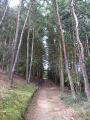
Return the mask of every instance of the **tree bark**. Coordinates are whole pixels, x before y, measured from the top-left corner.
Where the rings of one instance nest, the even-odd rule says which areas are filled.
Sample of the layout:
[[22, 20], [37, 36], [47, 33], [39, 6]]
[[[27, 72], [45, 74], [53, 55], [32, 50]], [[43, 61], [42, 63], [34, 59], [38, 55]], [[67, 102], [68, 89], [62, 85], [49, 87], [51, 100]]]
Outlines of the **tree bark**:
[[4, 72], [5, 60], [5, 54], [6, 50], [5, 52], [6, 44], [6, 42], [7, 38], [6, 38], [4, 43], [4, 47], [3, 58], [2, 69]]
[[25, 21], [23, 27], [21, 34], [19, 43], [18, 48], [16, 55], [15, 61], [11, 71], [10, 78], [9, 78], [11, 82], [10, 81], [10, 86], [12, 86], [13, 82], [13, 78], [14, 72], [17, 62], [20, 50], [22, 42], [23, 36], [23, 35], [27, 21], [31, 11], [31, 8], [33, 4], [33, 0], [32, 1], [29, 7]]
[[60, 68], [59, 67], [60, 77], [60, 87], [62, 92], [64, 92], [64, 80], [63, 67], [63, 62], [62, 49], [61, 41], [59, 39], [60, 52], [59, 64]]
[[33, 33], [32, 46], [31, 56], [30, 67], [28, 80], [28, 83], [30, 83], [31, 73], [32, 64], [33, 60], [33, 53], [34, 41], [34, 33], [35, 35], [34, 31], [34, 27], [33, 29]]
[[0, 22], [0, 26], [1, 25], [3, 21], [7, 11], [9, 3], [7, 3], [4, 13]]
[[87, 49], [87, 54], [89, 58], [90, 56], [89, 45], [88, 38], [87, 34], [86, 33], [86, 37]]
[[79, 36], [78, 23], [78, 19], [76, 14], [75, 11], [73, 4], [74, 4], [74, 0], [72, 0], [71, 5], [72, 12], [76, 23], [76, 35], [78, 44], [79, 44], [81, 56], [81, 63], [83, 76], [84, 77], [85, 91], [89, 102], [90, 100], [90, 86], [88, 80], [87, 73], [86, 72], [85, 59], [84, 52], [84, 48], [80, 40]]
[[29, 74], [28, 69], [29, 65], [28, 67], [29, 59], [29, 43], [30, 31], [30, 15], [29, 18], [29, 28], [27, 40], [27, 54], [26, 67], [26, 82], [28, 85], [28, 72]]
[[16, 51], [18, 38], [19, 31], [20, 21], [20, 16], [22, 3], [23, 0], [21, 0], [20, 3], [18, 11], [18, 15], [17, 24], [16, 31], [15, 38], [13, 42], [12, 53], [11, 60], [9, 73], [8, 78], [10, 80], [10, 84], [11, 86], [13, 81], [11, 79], [12, 70], [15, 60]]
[[58, 0], [56, 0], [57, 16], [58, 18], [59, 28], [61, 33], [62, 39], [63, 48], [65, 61], [66, 68], [69, 80], [72, 94], [74, 100], [75, 98], [76, 100], [76, 96], [73, 83], [70, 72], [68, 66], [68, 64], [66, 52], [66, 48], [64, 38], [63, 32], [61, 24], [61, 21], [59, 16], [58, 7]]

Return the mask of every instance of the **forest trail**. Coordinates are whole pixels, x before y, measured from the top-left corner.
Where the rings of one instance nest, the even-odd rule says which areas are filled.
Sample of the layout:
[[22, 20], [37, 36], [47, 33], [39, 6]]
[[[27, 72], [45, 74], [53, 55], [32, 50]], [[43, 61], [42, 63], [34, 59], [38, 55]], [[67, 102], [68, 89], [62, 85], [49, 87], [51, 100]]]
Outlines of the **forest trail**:
[[27, 120], [77, 120], [76, 116], [72, 113], [74, 112], [71, 112], [69, 108], [68, 109], [60, 99], [60, 91], [59, 87], [58, 87], [53, 83], [50, 81], [46, 80], [44, 84], [41, 86], [36, 94], [33, 98], [29, 105], [28, 109], [26, 113], [25, 118]]

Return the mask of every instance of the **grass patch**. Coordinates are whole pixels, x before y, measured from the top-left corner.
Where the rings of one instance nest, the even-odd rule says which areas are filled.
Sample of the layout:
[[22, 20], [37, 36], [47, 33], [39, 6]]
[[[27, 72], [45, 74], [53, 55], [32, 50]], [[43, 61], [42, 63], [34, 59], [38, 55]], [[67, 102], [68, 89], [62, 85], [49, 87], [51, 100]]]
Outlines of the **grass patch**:
[[74, 100], [70, 94], [68, 94], [62, 93], [60, 97], [61, 100], [63, 100], [67, 107], [68, 107], [75, 112], [78, 117], [78, 120], [83, 120], [81, 119], [86, 120], [90, 120], [90, 102], [88, 102], [85, 95], [79, 95], [77, 96], [77, 100]]
[[17, 120], [21, 119], [22, 115], [23, 116], [28, 105], [29, 100], [30, 100], [37, 89], [38, 87], [34, 85], [27, 85], [23, 83], [24, 84], [20, 83], [22, 84], [17, 84], [16, 83], [15, 88], [7, 89], [9, 90], [4, 90], [2, 86], [2, 88], [0, 88], [1, 93], [0, 91], [0, 120]]

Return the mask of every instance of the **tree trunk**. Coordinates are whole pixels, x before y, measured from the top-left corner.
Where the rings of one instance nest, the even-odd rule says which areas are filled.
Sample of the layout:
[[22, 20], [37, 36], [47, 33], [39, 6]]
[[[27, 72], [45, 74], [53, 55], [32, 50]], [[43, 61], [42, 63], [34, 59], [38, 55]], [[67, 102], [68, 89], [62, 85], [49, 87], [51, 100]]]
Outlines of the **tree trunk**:
[[90, 56], [89, 45], [88, 38], [87, 34], [86, 33], [86, 37], [87, 49], [87, 54], [89, 58]]
[[61, 33], [62, 39], [63, 48], [65, 61], [66, 68], [69, 80], [72, 94], [73, 98], [76, 99], [76, 96], [73, 83], [70, 72], [68, 67], [68, 63], [66, 53], [66, 48], [64, 38], [63, 32], [61, 24], [61, 21], [59, 16], [58, 7], [58, 0], [56, 0], [57, 14], [58, 18], [59, 28]]
[[16, 55], [15, 61], [13, 67], [11, 71], [10, 78], [9, 78], [11, 82], [10, 83], [11, 87], [13, 83], [13, 78], [14, 72], [17, 62], [20, 50], [23, 37], [23, 35], [25, 28], [29, 15], [31, 11], [31, 8], [33, 4], [33, 0], [32, 1], [29, 7], [25, 21], [23, 27], [21, 34], [19, 43], [18, 48]]
[[60, 68], [59, 67], [60, 75], [60, 87], [62, 92], [64, 92], [64, 80], [63, 67], [63, 62], [62, 49], [61, 41], [59, 39], [60, 52], [59, 64]]
[[84, 49], [79, 37], [78, 23], [78, 19], [74, 9], [73, 2], [75, 1], [72, 0], [71, 5], [72, 12], [76, 23], [76, 35], [78, 44], [79, 44], [81, 56], [81, 63], [83, 76], [84, 78], [85, 90], [88, 100], [89, 102], [90, 100], [90, 85], [89, 84], [87, 75], [86, 70], [85, 62]]
[[5, 39], [4, 46], [3, 58], [2, 69], [4, 72], [5, 60], [5, 54], [6, 42], [7, 39]]
[[30, 15], [29, 18], [29, 28], [27, 40], [27, 54], [26, 67], [26, 82], [28, 85], [28, 72], [29, 74], [28, 69], [29, 65], [28, 67], [29, 59], [29, 43], [30, 31]]
[[17, 25], [16, 30], [15, 38], [13, 42], [12, 54], [11, 59], [10, 68], [8, 77], [10, 81], [10, 85], [12, 86], [12, 82], [13, 82], [11, 79], [12, 70], [15, 60], [16, 51], [18, 38], [19, 31], [20, 21], [20, 16], [22, 3], [23, 0], [21, 0], [20, 3], [18, 13]]
[[[10, 32], [10, 36], [9, 45], [9, 51], [13, 52], [12, 51], [12, 32]], [[10, 58], [8, 56], [7, 68], [7, 72], [9, 72], [9, 71], [10, 67], [9, 69], [10, 65]], [[13, 37], [13, 39], [14, 39], [14, 38]]]
[[[3, 21], [7, 11], [9, 3], [7, 3], [4, 13], [0, 22], [0, 26], [1, 25]], [[10, 2], [10, 1], [9, 0], [9, 2]]]
[[34, 27], [33, 29], [33, 33], [32, 46], [31, 56], [30, 67], [28, 80], [28, 83], [30, 83], [31, 73], [32, 64], [33, 60], [33, 53], [34, 41], [34, 33], [35, 35], [34, 31]]
[[3, 60], [2, 67], [2, 71], [4, 71], [4, 67], [5, 59], [5, 51], [4, 49], [3, 56]]

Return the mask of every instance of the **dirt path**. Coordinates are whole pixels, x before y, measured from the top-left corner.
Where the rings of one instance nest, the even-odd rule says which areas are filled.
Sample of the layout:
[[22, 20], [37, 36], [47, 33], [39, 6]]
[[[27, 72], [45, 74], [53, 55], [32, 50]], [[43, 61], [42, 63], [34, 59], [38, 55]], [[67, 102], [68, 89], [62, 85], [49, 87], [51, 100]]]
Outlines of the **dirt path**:
[[26, 120], [78, 120], [74, 115], [64, 104], [60, 99], [60, 92], [59, 88], [52, 83], [53, 82], [47, 81], [46, 81], [44, 85], [41, 87], [40, 88], [34, 97], [32, 101], [31, 101], [25, 116]]

